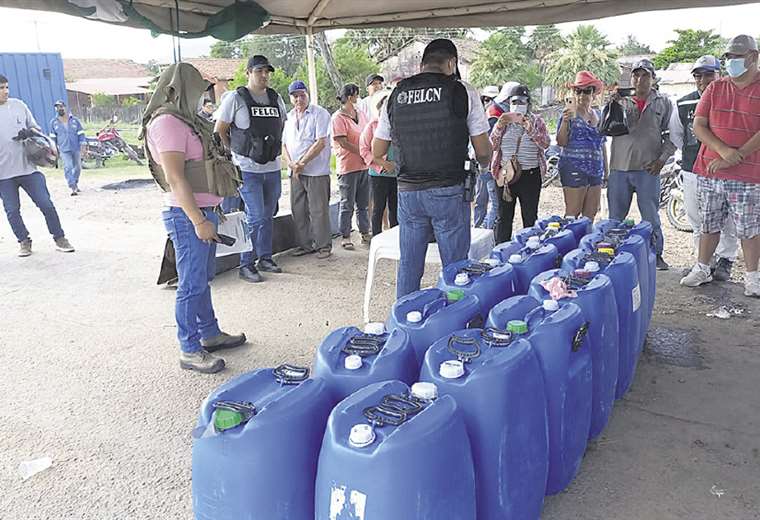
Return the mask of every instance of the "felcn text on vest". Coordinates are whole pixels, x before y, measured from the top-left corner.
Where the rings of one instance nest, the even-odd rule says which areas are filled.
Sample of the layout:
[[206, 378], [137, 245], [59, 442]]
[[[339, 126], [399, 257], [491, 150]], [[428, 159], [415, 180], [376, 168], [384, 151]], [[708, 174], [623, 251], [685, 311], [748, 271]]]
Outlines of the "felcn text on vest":
[[399, 105], [428, 103], [436, 103], [441, 101], [442, 95], [442, 87], [432, 87], [399, 92], [397, 101]]
[[280, 118], [280, 112], [277, 107], [271, 107], [251, 106], [251, 117], [267, 117]]

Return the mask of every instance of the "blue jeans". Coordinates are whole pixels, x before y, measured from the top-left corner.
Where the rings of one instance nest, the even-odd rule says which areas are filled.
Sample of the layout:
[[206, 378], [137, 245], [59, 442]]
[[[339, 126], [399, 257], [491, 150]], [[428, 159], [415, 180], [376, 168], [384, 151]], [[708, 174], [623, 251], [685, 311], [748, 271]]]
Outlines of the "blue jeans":
[[240, 210], [241, 206], [241, 199], [239, 195], [235, 196], [225, 197], [221, 205], [222, 210], [225, 214], [235, 212]]
[[69, 188], [73, 189], [77, 187], [81, 172], [81, 165], [80, 150], [75, 151], [61, 152], [60, 155], [63, 161], [64, 169], [64, 175]]
[[241, 254], [240, 266], [252, 265], [257, 259], [272, 259], [272, 245], [273, 221], [277, 204], [281, 194], [281, 183], [280, 170], [275, 172], [257, 173], [243, 172], [243, 184], [240, 188], [240, 194], [245, 204], [246, 224], [252, 240], [253, 250]]
[[637, 194], [637, 204], [643, 220], [650, 222], [653, 227], [653, 234], [655, 241], [656, 254], [661, 255], [663, 251], [664, 243], [659, 213], [660, 177], [645, 171], [626, 171], [612, 170], [609, 176], [607, 193], [609, 209], [609, 215], [611, 219], [623, 220], [627, 217], [632, 200], [633, 193]]
[[464, 185], [459, 185], [415, 191], [398, 191], [398, 215], [400, 239], [400, 259], [397, 276], [397, 298], [420, 289], [420, 283], [424, 270], [426, 253], [430, 239], [435, 236], [444, 269], [448, 264], [468, 258], [470, 243], [470, 203], [464, 200]]
[[482, 227], [488, 229], [493, 229], [498, 215], [499, 201], [495, 181], [489, 171], [478, 176], [475, 189], [474, 210], [474, 227]]
[[[215, 264], [216, 244], [203, 242], [197, 237], [193, 224], [181, 208], [173, 207], [163, 211], [162, 216], [165, 227], [174, 245], [178, 278], [178, 285], [176, 295], [175, 314], [181, 351], [191, 353], [201, 350], [201, 338], [207, 339], [220, 334], [211, 299], [211, 290], [209, 284], [215, 274]], [[211, 209], [203, 209], [204, 216], [217, 227], [218, 217]]]
[[23, 189], [42, 212], [45, 218], [48, 229], [54, 239], [65, 236], [58, 215], [47, 188], [44, 175], [38, 171], [30, 174], [3, 180], [0, 180], [0, 195], [7, 218], [15, 236], [19, 242], [29, 239], [29, 233], [23, 222], [20, 211], [19, 187]]

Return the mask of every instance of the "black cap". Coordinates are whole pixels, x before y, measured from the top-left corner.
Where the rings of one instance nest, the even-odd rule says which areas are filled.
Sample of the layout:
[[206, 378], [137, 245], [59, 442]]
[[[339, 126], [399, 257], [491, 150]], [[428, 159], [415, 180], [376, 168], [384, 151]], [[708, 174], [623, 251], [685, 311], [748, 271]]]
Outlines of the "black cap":
[[270, 72], [274, 72], [274, 67], [270, 64], [268, 58], [262, 55], [254, 55], [248, 60], [247, 67], [248, 70], [252, 70], [258, 68], [268, 68]]
[[366, 78], [365, 82], [365, 86], [370, 86], [374, 81], [378, 80], [382, 82], [385, 82], [384, 77], [378, 74], [369, 74]]
[[[451, 57], [458, 58], [458, 52], [456, 46], [450, 39], [440, 38], [431, 41], [425, 48], [423, 52], [422, 60], [423, 62], [429, 53], [436, 52], [446, 53]], [[458, 68], [458, 63], [454, 74], [457, 79], [461, 79], [461, 75]]]
[[648, 59], [641, 59], [633, 65], [631, 71], [632, 73], [638, 70], [646, 70], [650, 75], [653, 79], [656, 76], [655, 67], [652, 61]]
[[54, 107], [59, 106], [66, 106], [66, 105], [63, 100], [58, 99], [54, 104]]

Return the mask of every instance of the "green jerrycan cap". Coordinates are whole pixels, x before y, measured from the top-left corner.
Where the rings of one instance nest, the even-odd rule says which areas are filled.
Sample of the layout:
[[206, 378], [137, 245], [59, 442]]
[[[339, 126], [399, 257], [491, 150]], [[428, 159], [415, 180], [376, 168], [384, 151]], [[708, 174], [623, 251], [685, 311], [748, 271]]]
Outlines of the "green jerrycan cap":
[[627, 226], [633, 226], [635, 225], [635, 221], [632, 219], [628, 219], [624, 220], [623, 224]]
[[220, 408], [215, 411], [214, 416], [214, 426], [219, 431], [225, 431], [239, 426], [244, 420], [244, 416], [241, 412]]
[[454, 289], [456, 290], [451, 290], [446, 292], [447, 301], [451, 303], [459, 301], [463, 299], [465, 295], [464, 291], [462, 290]]
[[521, 320], [510, 320], [507, 325], [507, 331], [516, 334], [524, 334], [528, 332], [528, 326], [526, 322]]

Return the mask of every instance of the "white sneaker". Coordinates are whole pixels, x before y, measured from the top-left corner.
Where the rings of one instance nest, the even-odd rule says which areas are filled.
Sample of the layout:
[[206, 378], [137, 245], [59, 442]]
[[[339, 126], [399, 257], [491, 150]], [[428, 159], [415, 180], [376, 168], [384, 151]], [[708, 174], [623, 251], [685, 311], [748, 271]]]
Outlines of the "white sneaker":
[[744, 295], [750, 297], [760, 297], [760, 281], [754, 280], [756, 281], [745, 281], [745, 290]]
[[703, 270], [699, 265], [695, 264], [689, 273], [680, 280], [680, 285], [691, 287], [696, 287], [711, 282], [713, 279], [709, 270]]

